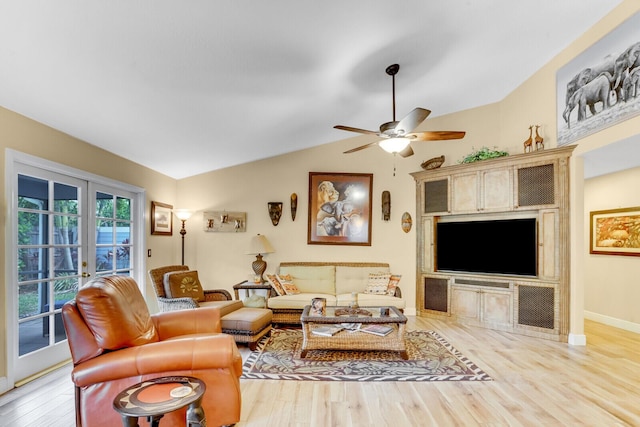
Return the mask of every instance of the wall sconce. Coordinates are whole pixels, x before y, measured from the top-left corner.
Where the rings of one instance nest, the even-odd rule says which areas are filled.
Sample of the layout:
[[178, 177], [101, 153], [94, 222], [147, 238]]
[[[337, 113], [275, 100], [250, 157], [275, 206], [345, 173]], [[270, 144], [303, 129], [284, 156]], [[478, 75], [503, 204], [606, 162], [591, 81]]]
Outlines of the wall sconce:
[[182, 265], [185, 265], [184, 258], [184, 238], [186, 234], [186, 230], [185, 225], [186, 221], [192, 216], [192, 212], [188, 210], [184, 209], [179, 209], [174, 211], [176, 216], [181, 222], [181, 226], [180, 233], [182, 240], [182, 248], [181, 255], [182, 253], [181, 261]]
[[262, 254], [270, 253], [274, 253], [275, 250], [265, 236], [259, 234], [251, 238], [250, 248], [247, 254], [252, 255], [256, 255], [256, 260], [252, 264], [252, 268], [254, 272], [254, 282], [258, 283], [263, 282], [263, 274], [268, 264], [262, 258]]

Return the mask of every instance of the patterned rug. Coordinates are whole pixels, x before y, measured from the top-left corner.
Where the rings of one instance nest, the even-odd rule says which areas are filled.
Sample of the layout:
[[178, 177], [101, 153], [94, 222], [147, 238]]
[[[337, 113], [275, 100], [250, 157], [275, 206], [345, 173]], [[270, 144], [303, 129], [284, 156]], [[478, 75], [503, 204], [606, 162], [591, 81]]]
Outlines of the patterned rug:
[[263, 337], [256, 348], [244, 362], [242, 379], [308, 380], [321, 381], [492, 381], [490, 377], [471, 361], [454, 348], [434, 331], [407, 331], [406, 336], [406, 344], [409, 360], [402, 360], [397, 352], [383, 351], [349, 351], [317, 350], [309, 351], [305, 359], [300, 359], [300, 349], [302, 342], [302, 331], [298, 329], [273, 329], [270, 337]]

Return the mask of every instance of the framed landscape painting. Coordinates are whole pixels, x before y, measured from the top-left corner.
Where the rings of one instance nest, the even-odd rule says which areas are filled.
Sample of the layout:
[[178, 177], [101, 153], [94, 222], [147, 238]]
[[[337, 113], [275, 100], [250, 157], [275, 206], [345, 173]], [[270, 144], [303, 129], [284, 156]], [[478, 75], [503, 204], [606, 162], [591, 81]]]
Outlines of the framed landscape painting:
[[557, 81], [557, 146], [563, 146], [625, 120], [640, 114], [640, 12], [629, 18], [570, 62], [558, 70], [556, 77]]
[[640, 206], [638, 207], [596, 211], [590, 212], [590, 254], [600, 254], [634, 256], [640, 256]]
[[360, 245], [371, 246], [372, 183], [373, 179], [373, 174], [309, 172], [308, 244]]
[[172, 236], [172, 223], [173, 225], [172, 212], [173, 206], [167, 204], [151, 201], [151, 235], [161, 235]]

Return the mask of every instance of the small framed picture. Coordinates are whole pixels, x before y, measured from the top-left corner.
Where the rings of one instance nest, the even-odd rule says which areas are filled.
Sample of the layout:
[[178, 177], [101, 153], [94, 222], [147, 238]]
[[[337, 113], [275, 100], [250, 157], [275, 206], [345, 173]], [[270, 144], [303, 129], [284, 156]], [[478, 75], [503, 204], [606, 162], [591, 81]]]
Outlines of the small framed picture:
[[309, 313], [312, 316], [325, 316], [326, 314], [326, 299], [324, 298], [313, 298], [311, 302], [311, 307]]
[[161, 235], [172, 236], [172, 226], [173, 222], [172, 213], [173, 206], [167, 204], [151, 201], [151, 235]]
[[640, 206], [636, 207], [596, 211], [590, 212], [590, 254], [633, 256], [640, 256]]

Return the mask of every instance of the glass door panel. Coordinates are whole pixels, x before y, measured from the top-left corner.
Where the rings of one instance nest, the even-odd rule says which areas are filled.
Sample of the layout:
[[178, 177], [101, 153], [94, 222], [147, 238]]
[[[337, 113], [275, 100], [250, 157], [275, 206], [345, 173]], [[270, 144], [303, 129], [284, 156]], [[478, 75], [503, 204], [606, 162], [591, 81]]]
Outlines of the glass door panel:
[[88, 174], [72, 169], [69, 175], [55, 171], [65, 170], [64, 166], [54, 165], [50, 168], [28, 158], [26, 164], [14, 159], [11, 188], [11, 221], [12, 233], [4, 246], [12, 255], [9, 264], [14, 266], [7, 286], [7, 296], [14, 303], [7, 312], [8, 347], [11, 355], [10, 382], [19, 381], [69, 359], [70, 354], [61, 317], [62, 305], [75, 297], [79, 288], [92, 277], [111, 274], [130, 275], [143, 284], [143, 277], [138, 263], [142, 260], [138, 240], [144, 240], [143, 231], [137, 225], [142, 224], [144, 193], [142, 189], [96, 177], [83, 178]]
[[65, 344], [58, 348], [56, 344], [67, 340], [60, 313], [63, 303], [74, 298], [80, 284], [78, 264], [82, 227], [80, 202], [82, 194], [86, 194], [86, 182], [48, 173], [35, 175], [19, 174], [17, 182], [17, 281], [18, 323], [17, 340], [18, 354], [17, 367], [19, 372], [30, 371], [30, 366], [40, 368], [39, 356], [30, 356], [56, 348], [45, 358], [60, 359], [68, 357], [68, 349]]

